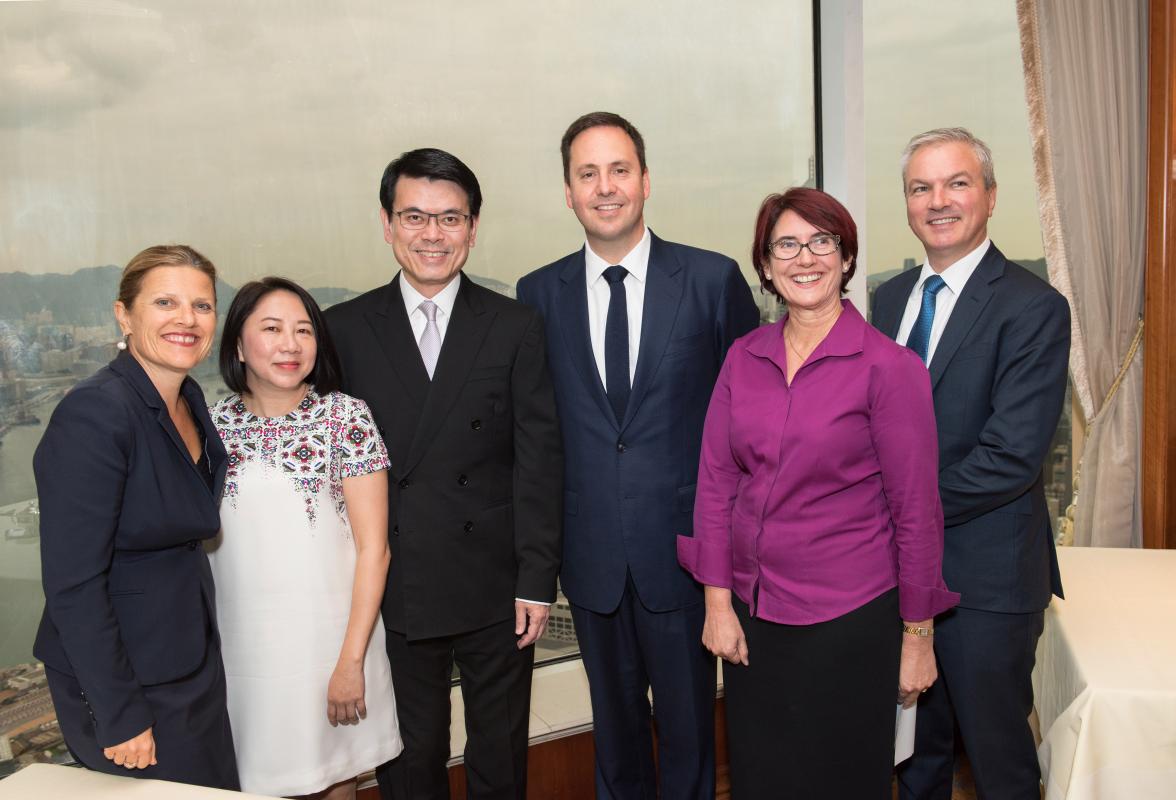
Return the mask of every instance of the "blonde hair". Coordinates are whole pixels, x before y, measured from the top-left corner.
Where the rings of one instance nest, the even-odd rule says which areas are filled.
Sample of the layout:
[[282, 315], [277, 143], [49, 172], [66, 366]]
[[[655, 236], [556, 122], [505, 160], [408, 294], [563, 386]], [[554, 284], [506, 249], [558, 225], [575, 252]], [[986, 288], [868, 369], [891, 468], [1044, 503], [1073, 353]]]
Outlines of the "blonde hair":
[[143, 281], [147, 273], [158, 267], [171, 266], [187, 266], [195, 268], [207, 275], [212, 283], [215, 301], [216, 281], [216, 269], [212, 262], [192, 247], [185, 245], [161, 245], [147, 248], [133, 257], [124, 269], [120, 281], [117, 300], [128, 310], [140, 292]]

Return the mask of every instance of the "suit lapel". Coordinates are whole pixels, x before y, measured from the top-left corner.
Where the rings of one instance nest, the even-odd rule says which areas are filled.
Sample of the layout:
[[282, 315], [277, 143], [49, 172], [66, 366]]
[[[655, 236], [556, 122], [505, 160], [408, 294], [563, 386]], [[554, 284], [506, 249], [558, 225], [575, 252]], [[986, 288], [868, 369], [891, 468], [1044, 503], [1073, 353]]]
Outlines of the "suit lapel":
[[571, 256], [561, 271], [560, 278], [562, 283], [557, 301], [559, 311], [558, 316], [565, 346], [576, 373], [584, 383], [585, 391], [594, 398], [601, 412], [613, 427], [617, 427], [615, 415], [609, 403], [592, 350], [588, 317], [586, 275], [584, 249]]
[[[214, 498], [219, 498], [227, 470], [227, 454], [219, 434], [208, 413], [205, 399], [196, 382], [189, 377], [180, 388], [191, 409], [196, 422], [203, 430], [205, 450], [213, 478], [212, 491]], [[183, 450], [187, 456], [186, 446]], [[204, 483], [202, 475], [200, 482]]]
[[[425, 454], [461, 392], [495, 316], [487, 312], [470, 279], [463, 274], [451, 318], [448, 324], [433, 379], [429, 384], [423, 408], [404, 465], [404, 472], [410, 472]], [[419, 350], [414, 348], [419, 363]]]
[[888, 295], [893, 299], [889, 302], [884, 302], [876, 305], [874, 324], [878, 329], [892, 339], [897, 340], [902, 318], [910, 293], [920, 274], [919, 270], [911, 269], [894, 279], [894, 285]]
[[[156, 420], [180, 455], [191, 473], [206, 491], [210, 488], [192, 458], [189, 449], [179, 433], [161, 396], [142, 366], [128, 352], [122, 351], [110, 365], [111, 369], [123, 377], [133, 388], [147, 407], [156, 411]], [[188, 404], [194, 420], [205, 435], [205, 446], [213, 473], [217, 479], [214, 483], [214, 488], [221, 486], [227, 464], [227, 458], [218, 433], [209, 419], [203, 396], [194, 380], [187, 376], [181, 386], [180, 394]]]
[[936, 348], [929, 367], [932, 389], [934, 390], [956, 352], [968, 336], [994, 293], [990, 283], [1002, 277], [1004, 270], [1004, 256], [991, 244], [989, 250], [968, 280], [960, 297], [956, 302]]
[[377, 310], [365, 313], [366, 320], [394, 373], [404, 388], [412, 406], [419, 409], [423, 407], [429, 387], [429, 379], [410, 325], [399, 286], [399, 274], [386, 288], [386, 302]]
[[642, 313], [639, 352], [632, 390], [621, 430], [631, 423], [647, 393], [667, 345], [679, 311], [683, 288], [679, 275], [681, 265], [660, 239], [652, 234]]

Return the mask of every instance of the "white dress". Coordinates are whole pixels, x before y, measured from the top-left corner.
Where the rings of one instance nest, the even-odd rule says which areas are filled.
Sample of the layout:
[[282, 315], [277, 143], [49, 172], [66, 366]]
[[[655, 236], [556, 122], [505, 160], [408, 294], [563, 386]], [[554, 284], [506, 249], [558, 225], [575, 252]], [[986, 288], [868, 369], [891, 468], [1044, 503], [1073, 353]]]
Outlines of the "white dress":
[[386, 450], [365, 402], [337, 392], [320, 398], [312, 389], [297, 409], [282, 418], [257, 418], [235, 394], [211, 406], [210, 413], [228, 451], [228, 468], [221, 508], [222, 531], [208, 552], [216, 584], [216, 606], [227, 680], [228, 706], [243, 792], [272, 795], [308, 794], [353, 777], [395, 757], [402, 751], [382, 621], [377, 618], [368, 646], [364, 668], [367, 717], [357, 725], [330, 727], [327, 716], [327, 690], [342, 644], [350, 612], [356, 552], [342, 491], [342, 479], [389, 468]]

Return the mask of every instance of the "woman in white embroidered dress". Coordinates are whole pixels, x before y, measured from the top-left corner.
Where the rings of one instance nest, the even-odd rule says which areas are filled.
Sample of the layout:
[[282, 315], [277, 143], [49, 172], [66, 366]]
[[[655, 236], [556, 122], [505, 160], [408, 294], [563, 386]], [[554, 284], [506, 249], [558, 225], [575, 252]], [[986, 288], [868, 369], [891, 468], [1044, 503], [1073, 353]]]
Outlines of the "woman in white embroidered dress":
[[357, 775], [395, 757], [402, 750], [379, 612], [388, 568], [386, 450], [365, 402], [338, 392], [341, 371], [319, 307], [305, 290], [286, 279], [270, 277], [244, 285], [227, 313], [220, 354], [221, 375], [233, 394], [212, 406], [211, 415], [228, 451], [228, 471], [221, 507], [222, 531], [209, 553], [218, 592], [217, 607], [228, 685], [228, 703], [243, 791], [271, 795], [309, 795], [330, 799], [354, 797]]

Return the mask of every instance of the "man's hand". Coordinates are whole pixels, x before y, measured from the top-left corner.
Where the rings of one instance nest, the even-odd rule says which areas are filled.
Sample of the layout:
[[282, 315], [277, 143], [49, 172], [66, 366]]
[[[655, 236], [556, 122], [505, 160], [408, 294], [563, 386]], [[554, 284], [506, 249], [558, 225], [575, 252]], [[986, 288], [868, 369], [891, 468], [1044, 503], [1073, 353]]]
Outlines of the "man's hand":
[[104, 748], [103, 753], [106, 758], [115, 764], [129, 769], [143, 769], [149, 766], [157, 764], [155, 753], [155, 744], [151, 726], [144, 731], [131, 739], [112, 747]]
[[550, 606], [519, 600], [515, 600], [516, 619], [515, 634], [520, 637], [517, 644], [518, 649], [522, 649], [535, 643], [544, 634], [550, 610]]

